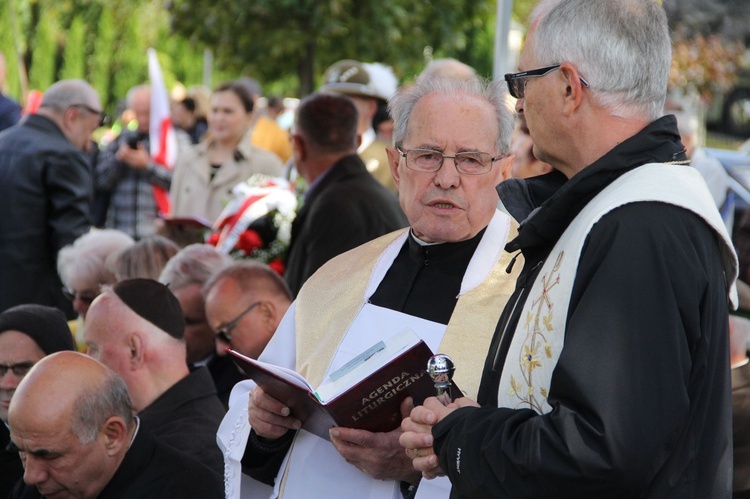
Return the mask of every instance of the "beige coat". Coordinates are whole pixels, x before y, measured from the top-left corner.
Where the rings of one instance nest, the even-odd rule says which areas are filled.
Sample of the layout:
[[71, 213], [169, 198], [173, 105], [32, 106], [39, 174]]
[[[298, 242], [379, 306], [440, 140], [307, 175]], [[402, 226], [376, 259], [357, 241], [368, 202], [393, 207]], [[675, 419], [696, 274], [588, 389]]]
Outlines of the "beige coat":
[[170, 191], [172, 217], [196, 216], [205, 218], [214, 222], [232, 196], [232, 188], [239, 183], [246, 180], [254, 174], [259, 173], [271, 176], [282, 176], [284, 166], [275, 154], [251, 145], [248, 140], [241, 140], [232, 159], [222, 164], [214, 178], [210, 179], [209, 151], [211, 146], [210, 142], [204, 141], [182, 152], [176, 163]]

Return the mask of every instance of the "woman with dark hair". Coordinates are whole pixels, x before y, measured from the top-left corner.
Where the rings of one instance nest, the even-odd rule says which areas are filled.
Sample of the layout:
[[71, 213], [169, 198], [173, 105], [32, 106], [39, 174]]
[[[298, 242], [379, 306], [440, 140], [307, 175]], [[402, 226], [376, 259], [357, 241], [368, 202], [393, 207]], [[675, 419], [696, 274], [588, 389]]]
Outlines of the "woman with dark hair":
[[258, 173], [274, 176], [281, 176], [284, 166], [274, 154], [251, 145], [247, 136], [252, 122], [253, 110], [253, 98], [241, 84], [230, 82], [220, 86], [212, 93], [208, 118], [208, 131], [204, 140], [181, 155], [176, 164], [170, 192], [173, 217], [192, 216], [215, 220], [232, 196], [232, 187]]

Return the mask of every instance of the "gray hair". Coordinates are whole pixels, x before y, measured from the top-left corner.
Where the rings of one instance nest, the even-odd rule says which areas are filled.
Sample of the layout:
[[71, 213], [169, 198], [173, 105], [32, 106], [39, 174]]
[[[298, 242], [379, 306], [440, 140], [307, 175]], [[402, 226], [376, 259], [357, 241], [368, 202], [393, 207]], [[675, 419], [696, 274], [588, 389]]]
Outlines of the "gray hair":
[[170, 259], [177, 254], [180, 248], [175, 242], [163, 236], [157, 235], [152, 235], [144, 238], [119, 253], [116, 259], [108, 262], [118, 281], [138, 278], [157, 279]]
[[182, 249], [168, 261], [159, 278], [160, 283], [167, 285], [174, 291], [194, 284], [203, 285], [214, 274], [234, 261], [231, 257], [218, 251], [215, 247], [205, 244], [192, 244]]
[[594, 99], [616, 116], [627, 118], [646, 117], [653, 121], [661, 116], [666, 96], [671, 57], [671, 44], [665, 11], [653, 0], [543, 0], [531, 14], [531, 30], [526, 43], [532, 41], [537, 63], [541, 67], [568, 62], [572, 63], [589, 84]]
[[66, 287], [71, 288], [72, 281], [78, 280], [100, 285], [113, 284], [116, 280], [114, 273], [107, 264], [111, 258], [134, 244], [134, 240], [127, 234], [121, 231], [113, 229], [93, 229], [76, 239], [73, 243], [62, 248], [58, 255], [57, 264], [58, 272], [63, 283]]
[[261, 263], [249, 261], [236, 261], [222, 269], [210, 277], [203, 287], [202, 292], [203, 298], [207, 297], [212, 288], [224, 279], [232, 279], [237, 285], [242, 293], [261, 292], [268, 292], [275, 296], [286, 299], [291, 302], [292, 296], [287, 284], [278, 274], [267, 265]]
[[76, 436], [81, 444], [85, 445], [94, 441], [103, 425], [110, 417], [117, 416], [121, 417], [129, 430], [134, 423], [133, 408], [126, 385], [122, 379], [110, 369], [106, 369], [106, 374], [100, 382], [89, 388], [82, 389], [75, 401], [73, 411], [74, 415], [71, 425], [71, 430]]
[[507, 89], [504, 82], [487, 80], [479, 78], [473, 79], [467, 79], [439, 78], [420, 78], [411, 86], [402, 87], [392, 98], [388, 105], [389, 111], [394, 120], [393, 145], [400, 148], [406, 138], [408, 130], [408, 122], [414, 108], [420, 100], [430, 94], [435, 93], [453, 96], [466, 95], [475, 96], [485, 100], [495, 113], [499, 131], [496, 146], [498, 153], [506, 156], [509, 152], [515, 119], [506, 99]]
[[61, 113], [72, 106], [77, 105], [86, 105], [93, 108], [99, 106], [99, 96], [95, 89], [85, 81], [80, 79], [60, 80], [52, 85], [44, 93], [40, 107], [44, 108], [48, 108]]
[[469, 79], [472, 80], [478, 78], [476, 72], [472, 67], [453, 58], [442, 58], [431, 61], [418, 76], [417, 80], [437, 78]]

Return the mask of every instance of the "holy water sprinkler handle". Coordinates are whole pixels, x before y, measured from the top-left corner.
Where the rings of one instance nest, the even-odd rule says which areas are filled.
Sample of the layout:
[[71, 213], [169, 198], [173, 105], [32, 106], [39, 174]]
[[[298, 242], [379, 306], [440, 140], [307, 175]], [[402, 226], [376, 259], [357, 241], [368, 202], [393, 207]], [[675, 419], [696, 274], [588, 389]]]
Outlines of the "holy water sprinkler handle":
[[443, 405], [447, 405], [452, 402], [451, 389], [455, 366], [453, 362], [448, 355], [442, 354], [436, 354], [429, 359], [427, 365], [427, 372], [434, 382], [437, 397]]

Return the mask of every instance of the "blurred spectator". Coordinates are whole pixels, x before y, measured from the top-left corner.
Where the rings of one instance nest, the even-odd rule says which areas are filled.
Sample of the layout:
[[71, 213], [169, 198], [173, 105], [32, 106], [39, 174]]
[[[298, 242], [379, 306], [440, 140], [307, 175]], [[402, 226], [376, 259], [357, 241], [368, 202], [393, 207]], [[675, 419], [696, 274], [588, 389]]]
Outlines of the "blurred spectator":
[[232, 188], [257, 173], [273, 176], [282, 176], [284, 164], [272, 153], [250, 144], [246, 137], [253, 118], [254, 102], [244, 86], [237, 83], [227, 83], [218, 87], [212, 95], [208, 121], [209, 131], [207, 140], [188, 149], [178, 158], [171, 190], [172, 216], [177, 217], [201, 217], [214, 221], [232, 197]]
[[511, 172], [511, 177], [520, 178], [529, 178], [548, 173], [553, 170], [551, 165], [543, 162], [534, 156], [533, 147], [533, 143], [528, 130], [525, 126], [521, 126], [513, 140], [511, 148], [511, 154], [515, 154], [513, 166]]
[[[699, 140], [699, 125], [697, 115], [684, 111], [674, 112], [677, 122], [681, 140], [685, 148], [685, 154], [691, 161], [691, 165], [701, 173], [718, 207], [724, 216], [723, 207], [725, 203], [729, 189], [729, 176], [722, 164], [717, 158], [708, 155], [700, 145]], [[731, 220], [725, 220], [730, 232], [732, 227]], [[733, 215], [733, 209], [728, 210]]]
[[193, 460], [186, 458], [150, 436], [133, 412], [126, 387], [121, 378], [94, 360], [76, 352], [58, 352], [40, 361], [20, 384], [9, 410], [9, 421], [12, 438], [24, 456], [24, 481], [19, 483], [11, 498], [60, 497], [95, 498], [131, 498], [148, 499], [167, 498], [200, 499], [220, 496], [222, 489], [220, 477]]
[[193, 244], [182, 249], [168, 262], [158, 280], [168, 286], [179, 302], [185, 319], [185, 339], [188, 365], [192, 369], [205, 365], [211, 374], [219, 398], [226, 409], [231, 390], [235, 384], [243, 378], [233, 361], [226, 355], [217, 355], [213, 331], [207, 321], [202, 288], [211, 276], [230, 264], [232, 260], [228, 255], [221, 253], [212, 246], [204, 244]]
[[184, 99], [174, 104], [172, 108], [172, 116], [173, 124], [187, 133], [191, 140], [192, 145], [200, 142], [204, 136], [208, 127], [206, 118], [197, 114], [195, 100], [191, 97], [185, 97]]
[[224, 354], [226, 347], [231, 348], [246, 356], [257, 359], [276, 330], [282, 318], [291, 304], [292, 298], [288, 288], [281, 277], [266, 265], [253, 262], [240, 261], [232, 264], [212, 276], [205, 285], [203, 289], [206, 316], [209, 324], [216, 335], [216, 353]]
[[63, 293], [72, 302], [74, 311], [84, 320], [92, 301], [101, 293], [104, 286], [114, 284], [117, 280], [114, 272], [110, 269], [112, 261], [117, 258], [119, 254], [134, 244], [133, 239], [123, 232], [112, 229], [94, 229], [76, 239], [73, 243], [63, 248], [58, 255], [57, 268], [64, 287]]
[[91, 170], [82, 152], [89, 147], [91, 134], [101, 121], [101, 108], [99, 98], [95, 90], [83, 80], [62, 80], [49, 87], [37, 112], [0, 135], [0, 269], [0, 312], [17, 304], [34, 303], [54, 306], [64, 311], [71, 320], [75, 316], [71, 305], [62, 292], [62, 283], [56, 271], [57, 252], [91, 227], [90, 205], [93, 194]]
[[156, 229], [155, 223], [158, 213], [153, 187], [157, 186], [169, 190], [173, 171], [152, 161], [149, 154], [150, 141], [149, 136], [150, 114], [150, 86], [141, 85], [133, 88], [128, 92], [127, 101], [128, 108], [135, 113], [138, 127], [135, 131], [125, 130], [100, 153], [95, 169], [95, 182], [97, 188], [110, 194], [109, 206], [107, 210], [106, 227], [124, 231], [136, 240], [155, 233]]
[[134, 408], [141, 420], [142, 430], [152, 434], [173, 448], [200, 461], [219, 474], [223, 471], [222, 457], [215, 440], [215, 435], [224, 413], [208, 370], [202, 367], [189, 373], [185, 358], [184, 318], [178, 301], [166, 286], [149, 279], [132, 279], [117, 283], [94, 301], [87, 317], [84, 336], [90, 355], [112, 369], [123, 378], [130, 394]]
[[267, 104], [265, 109], [266, 115], [270, 119], [276, 121], [280, 115], [284, 112], [285, 108], [284, 105], [283, 98], [279, 96], [272, 96], [267, 99]]
[[359, 245], [407, 225], [407, 220], [395, 195], [387, 190], [368, 173], [362, 159], [357, 156], [357, 110], [351, 99], [341, 95], [319, 93], [306, 97], [298, 108], [292, 136], [296, 169], [310, 186], [305, 194], [304, 202], [293, 222], [285, 279], [295, 297], [305, 281], [324, 264], [332, 258]]
[[142, 278], [157, 280], [159, 276], [170, 259], [180, 250], [179, 246], [168, 238], [158, 235], [153, 235], [142, 239], [119, 254], [112, 264], [112, 269], [118, 282], [129, 279]]
[[[272, 152], [278, 156], [282, 163], [286, 163], [292, 155], [292, 149], [286, 132], [272, 119], [257, 112], [253, 114], [251, 124], [250, 141], [252, 145], [266, 150]], [[246, 77], [242, 77], [235, 81], [246, 89], [254, 104], [262, 95], [261, 87], [257, 80]]]
[[5, 88], [6, 66], [6, 61], [3, 53], [0, 51], [0, 132], [16, 124], [21, 119], [21, 109], [20, 104], [2, 94]]
[[0, 498], [8, 497], [13, 486], [23, 475], [23, 466], [17, 450], [9, 448], [10, 438], [8, 427], [8, 410], [11, 399], [18, 385], [34, 364], [47, 355], [64, 350], [74, 350], [74, 343], [63, 313], [55, 308], [38, 305], [20, 305], [0, 313]]
[[393, 132], [393, 120], [388, 112], [387, 105], [388, 104], [382, 103], [378, 106], [377, 112], [373, 118], [373, 127], [379, 140], [385, 143], [391, 144]]
[[344, 94], [353, 100], [358, 112], [357, 132], [362, 139], [357, 152], [371, 174], [382, 184], [395, 193], [396, 187], [392, 177], [385, 148], [392, 144], [379, 140], [373, 127], [373, 120], [379, 105], [385, 104], [396, 91], [398, 84], [397, 79], [390, 68], [378, 63], [363, 63], [352, 60], [341, 60], [329, 67], [324, 74], [324, 84], [320, 87], [320, 92]]

